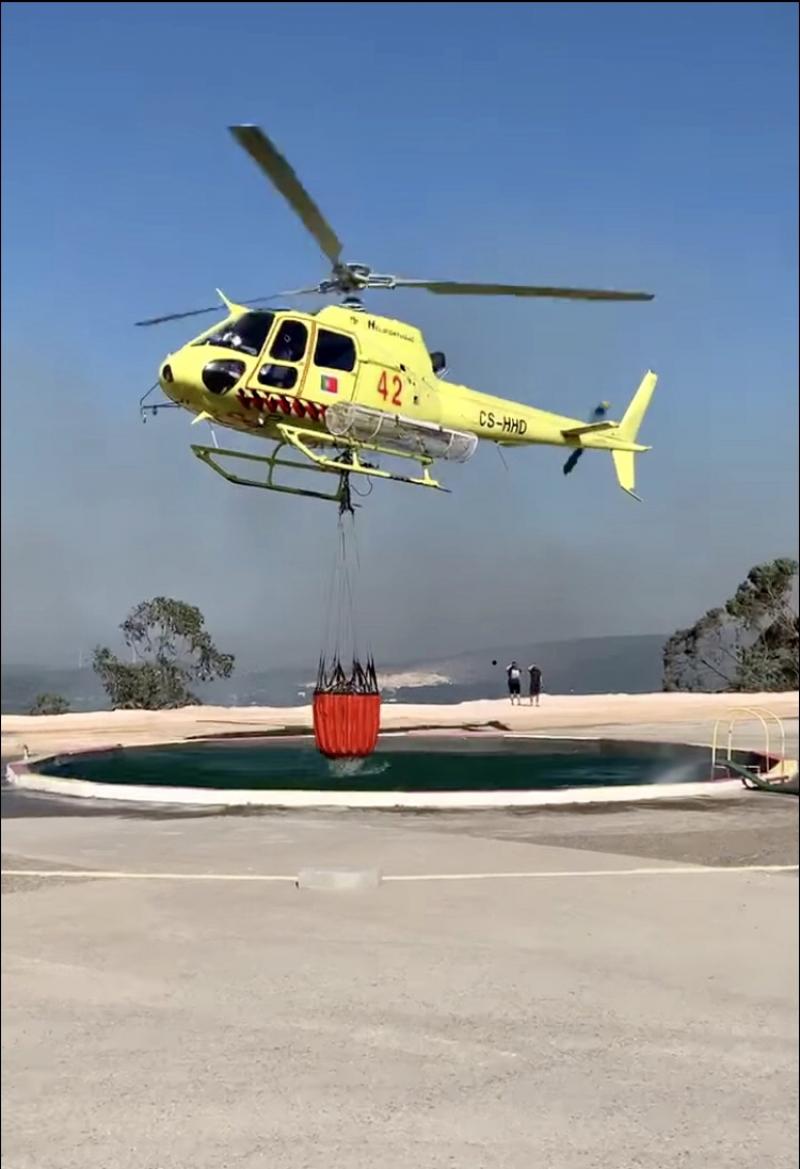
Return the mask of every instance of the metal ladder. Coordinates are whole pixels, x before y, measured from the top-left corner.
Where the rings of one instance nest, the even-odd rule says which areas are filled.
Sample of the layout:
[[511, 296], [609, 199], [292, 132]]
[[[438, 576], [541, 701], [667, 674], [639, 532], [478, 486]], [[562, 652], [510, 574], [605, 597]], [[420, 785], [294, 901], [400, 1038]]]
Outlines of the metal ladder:
[[[783, 721], [772, 711], [763, 707], [737, 707], [731, 709], [715, 722], [712, 739], [711, 778], [716, 779], [718, 768], [723, 767], [739, 776], [744, 786], [749, 789], [797, 793], [798, 762], [786, 758], [786, 736]], [[760, 722], [764, 732], [764, 766], [744, 767], [733, 760], [733, 737], [735, 724], [743, 719]], [[720, 730], [724, 725], [726, 732], [726, 751], [723, 761], [719, 761], [720, 749]], [[770, 730], [776, 727], [780, 745], [780, 752], [773, 751]]]

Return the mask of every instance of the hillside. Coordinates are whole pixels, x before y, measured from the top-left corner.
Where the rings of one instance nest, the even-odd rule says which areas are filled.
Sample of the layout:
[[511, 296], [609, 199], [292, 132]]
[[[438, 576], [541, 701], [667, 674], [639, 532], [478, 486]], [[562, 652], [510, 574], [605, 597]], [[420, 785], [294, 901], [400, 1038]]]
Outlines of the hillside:
[[[515, 657], [523, 668], [535, 661], [543, 670], [545, 691], [552, 693], [642, 693], [660, 690], [662, 634], [522, 644], [468, 652], [446, 659], [385, 664], [383, 668], [383, 689], [386, 700], [449, 703], [505, 694], [505, 666]], [[59, 693], [69, 700], [74, 710], [104, 709], [108, 703], [91, 669], [47, 669], [22, 665], [2, 666], [2, 712], [25, 713], [40, 692]], [[197, 688], [203, 701], [234, 705], [291, 705], [303, 702], [313, 682], [313, 670], [300, 668], [257, 671], [237, 671], [231, 680]]]
[[547, 692], [587, 694], [620, 692], [639, 693], [658, 691], [661, 687], [661, 651], [665, 639], [662, 635], [626, 636], [535, 643], [523, 642], [518, 645], [465, 653], [449, 659], [425, 663], [424, 668], [429, 674], [449, 679], [448, 684], [402, 686], [403, 673], [414, 671], [420, 675], [424, 669], [420, 662], [393, 669], [396, 696], [400, 701], [454, 702], [505, 694], [505, 667], [515, 658], [523, 669], [535, 661], [543, 671], [544, 687]]

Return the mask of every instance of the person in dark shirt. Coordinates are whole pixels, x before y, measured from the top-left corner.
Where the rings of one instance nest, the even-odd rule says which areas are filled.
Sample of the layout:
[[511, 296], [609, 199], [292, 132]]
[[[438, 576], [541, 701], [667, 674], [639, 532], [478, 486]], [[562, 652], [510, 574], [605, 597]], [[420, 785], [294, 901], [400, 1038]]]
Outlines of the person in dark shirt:
[[529, 666], [528, 670], [529, 674], [529, 701], [532, 706], [535, 698], [535, 705], [539, 707], [542, 681], [542, 670], [534, 664]]

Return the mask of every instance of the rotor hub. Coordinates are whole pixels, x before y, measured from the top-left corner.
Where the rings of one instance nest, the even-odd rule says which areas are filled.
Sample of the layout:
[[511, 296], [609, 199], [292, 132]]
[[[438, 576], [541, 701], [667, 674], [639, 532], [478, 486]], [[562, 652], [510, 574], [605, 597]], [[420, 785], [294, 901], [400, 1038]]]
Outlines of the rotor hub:
[[369, 266], [361, 263], [342, 262], [335, 265], [329, 278], [321, 281], [317, 289], [322, 294], [341, 293], [345, 295], [375, 288], [394, 288], [396, 283], [396, 277], [373, 272]]

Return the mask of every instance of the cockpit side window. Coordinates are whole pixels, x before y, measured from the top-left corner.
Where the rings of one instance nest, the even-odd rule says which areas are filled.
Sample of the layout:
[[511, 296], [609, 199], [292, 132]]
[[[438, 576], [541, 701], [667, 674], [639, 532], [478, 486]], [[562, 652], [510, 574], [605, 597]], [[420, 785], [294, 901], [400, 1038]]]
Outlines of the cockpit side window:
[[354, 369], [356, 361], [356, 355], [354, 343], [351, 337], [320, 328], [318, 334], [314, 355], [314, 364], [319, 367], [349, 372]]
[[236, 350], [257, 357], [265, 343], [275, 317], [275, 313], [258, 311], [246, 313], [235, 319], [229, 319], [194, 343], [198, 345], [208, 345]]
[[305, 354], [308, 336], [307, 326], [301, 321], [290, 319], [286, 319], [279, 323], [276, 335], [270, 350], [270, 356], [277, 361], [298, 362], [302, 360]]

